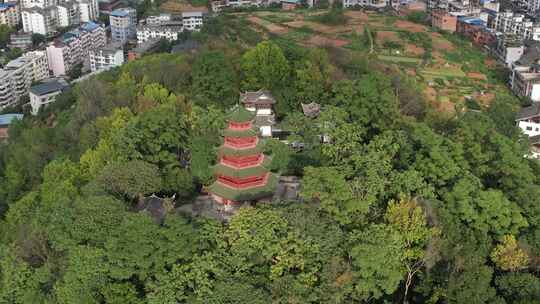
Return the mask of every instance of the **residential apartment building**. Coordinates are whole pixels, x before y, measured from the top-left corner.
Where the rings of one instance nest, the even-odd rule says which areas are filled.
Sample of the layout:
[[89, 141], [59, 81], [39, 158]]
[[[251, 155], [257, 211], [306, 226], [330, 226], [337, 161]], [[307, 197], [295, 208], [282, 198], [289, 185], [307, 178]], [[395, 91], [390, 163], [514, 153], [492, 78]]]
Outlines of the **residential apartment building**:
[[2, 69], [0, 69], [0, 109], [15, 104], [21, 96], [26, 95], [30, 86], [33, 81], [41, 80], [42, 73], [38, 72], [43, 70], [43, 66], [37, 66], [40, 64], [44, 64], [44, 61], [38, 56], [29, 55], [25, 57], [20, 57], [11, 61]]
[[510, 11], [501, 12], [489, 11], [488, 20], [488, 27], [502, 33], [509, 34], [513, 34], [519, 37], [524, 40], [535, 40], [540, 41], [540, 24], [534, 22], [526, 16], [522, 14], [515, 14], [514, 12]]
[[170, 14], [159, 14], [161, 15], [152, 16], [148, 16], [145, 20], [145, 24], [149, 26], [158, 26], [169, 23], [171, 20], [172, 22], [172, 15]]
[[21, 0], [20, 2], [21, 8], [31, 8], [35, 7], [40, 8], [44, 8], [53, 6], [57, 5], [59, 0]]
[[497, 38], [496, 46], [491, 49], [493, 55], [508, 67], [511, 67], [514, 62], [520, 59], [524, 52], [525, 48], [523, 44], [521, 39], [515, 35], [507, 34], [505, 35], [499, 35]]
[[146, 25], [137, 27], [137, 40], [139, 45], [149, 40], [153, 40], [166, 39], [170, 41], [174, 41], [178, 39], [178, 34], [184, 30], [180, 22], [180, 25], [150, 26]]
[[533, 102], [530, 106], [522, 108], [518, 113], [515, 120], [517, 125], [523, 132], [525, 134], [530, 137], [540, 135], [540, 102]]
[[122, 43], [113, 43], [89, 52], [90, 67], [92, 72], [99, 70], [113, 68], [111, 67], [121, 66], [124, 62], [124, 53]]
[[184, 30], [193, 31], [199, 31], [202, 26], [204, 22], [205, 17], [208, 12], [206, 8], [203, 8], [199, 9], [195, 9], [191, 11], [186, 11], [182, 12], [181, 16], [182, 18], [182, 22]]
[[53, 79], [43, 83], [33, 86], [29, 89], [29, 93], [31, 109], [31, 115], [37, 115], [40, 109], [47, 106], [52, 103], [56, 101], [56, 96], [62, 93], [65, 89], [69, 87], [68, 83], [64, 79], [61, 78], [57, 79]]
[[343, 7], [347, 8], [354, 7], [363, 7], [379, 9], [392, 6], [393, 7], [397, 7], [400, 5], [399, 1], [395, 0], [343, 0]]
[[523, 45], [525, 49], [522, 56], [511, 65], [511, 72], [509, 81], [509, 85], [512, 91], [518, 96], [528, 98], [535, 102], [540, 102], [540, 70], [539, 66], [540, 60], [540, 42], [528, 42]]
[[80, 19], [81, 22], [88, 22], [98, 20], [99, 16], [99, 5], [97, 0], [77, 0], [78, 4]]
[[450, 32], [454, 32], [456, 31], [457, 23], [457, 17], [449, 14], [449, 13], [443, 10], [433, 10], [431, 14], [431, 17], [432, 27], [442, 30]]
[[136, 27], [137, 23], [136, 14], [136, 10], [132, 8], [122, 8], [113, 11], [110, 15], [110, 19], [111, 35], [112, 41], [125, 43], [130, 39], [136, 37]]
[[32, 37], [32, 33], [16, 32], [18, 33], [14, 33], [10, 34], [10, 41], [8, 45], [11, 48], [19, 48], [24, 50], [24, 49], [28, 48], [33, 45]]
[[79, 10], [78, 3], [74, 1], [66, 1], [57, 5], [58, 26], [62, 27], [66, 27], [80, 23], [80, 14]]
[[106, 43], [106, 36], [104, 28], [93, 22], [89, 22], [82, 25], [79, 29], [68, 32], [63, 35], [50, 44], [47, 48], [47, 55], [49, 64], [49, 68], [52, 72], [54, 76], [66, 75], [73, 67], [88, 60], [88, 53], [93, 50], [103, 47]]
[[[216, 1], [212, 1], [211, 8], [213, 12], [219, 12], [228, 7], [234, 8], [245, 7], [262, 7], [267, 6], [274, 3], [280, 3], [280, 0], [218, 0]], [[308, 1], [308, 5], [311, 1]]]
[[49, 77], [49, 72], [47, 55], [46, 51], [30, 51], [32, 52], [27, 52], [22, 55], [22, 57], [30, 62], [31, 66], [31, 76], [33, 81], [38, 81]]
[[44, 8], [39, 7], [35, 7], [23, 9], [21, 15], [22, 15], [23, 27], [24, 32], [38, 33], [44, 35], [52, 35], [56, 30], [58, 23], [58, 17], [57, 10], [56, 6], [51, 6]]
[[468, 38], [478, 45], [486, 46], [490, 46], [496, 43], [497, 39], [495, 31], [486, 27], [485, 21], [477, 17], [472, 16], [470, 17], [459, 17], [457, 24], [457, 32], [462, 35]]
[[0, 3], [0, 24], [3, 24], [7, 25], [11, 27], [15, 27], [19, 24], [20, 20], [19, 7], [17, 2], [13, 1], [14, 2], [8, 2]]

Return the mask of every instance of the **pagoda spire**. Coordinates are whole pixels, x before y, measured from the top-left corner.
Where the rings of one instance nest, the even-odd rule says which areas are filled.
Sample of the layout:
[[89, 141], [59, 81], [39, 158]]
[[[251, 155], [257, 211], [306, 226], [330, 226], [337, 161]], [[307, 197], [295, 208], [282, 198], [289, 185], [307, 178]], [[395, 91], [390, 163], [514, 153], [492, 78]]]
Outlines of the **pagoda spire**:
[[256, 114], [238, 105], [225, 117], [228, 124], [224, 132], [223, 144], [218, 149], [218, 163], [213, 168], [217, 180], [209, 187], [209, 191], [215, 201], [224, 205], [230, 205], [250, 201], [258, 200], [272, 196], [275, 190], [277, 183], [277, 177], [267, 169], [271, 158], [263, 154], [264, 143], [260, 136], [260, 131], [253, 123]]

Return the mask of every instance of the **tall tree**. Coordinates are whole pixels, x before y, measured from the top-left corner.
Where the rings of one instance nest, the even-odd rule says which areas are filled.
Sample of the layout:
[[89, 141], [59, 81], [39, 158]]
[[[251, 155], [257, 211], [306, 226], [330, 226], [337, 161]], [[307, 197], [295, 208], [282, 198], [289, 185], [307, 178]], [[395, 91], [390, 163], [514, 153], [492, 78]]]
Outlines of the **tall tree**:
[[223, 52], [219, 51], [208, 51], [199, 55], [194, 62], [192, 72], [193, 82], [191, 95], [194, 97], [195, 103], [201, 106], [216, 105], [221, 108], [227, 108], [235, 103], [238, 93], [238, 86], [237, 75], [231, 62], [230, 58], [226, 58]]
[[289, 64], [283, 54], [282, 50], [275, 44], [269, 41], [265, 41], [260, 43], [254, 48], [246, 52], [242, 58], [242, 64], [241, 64], [243, 75], [242, 88], [245, 90], [252, 90], [267, 89], [269, 90], [282, 88], [286, 83], [289, 77], [290, 69]]

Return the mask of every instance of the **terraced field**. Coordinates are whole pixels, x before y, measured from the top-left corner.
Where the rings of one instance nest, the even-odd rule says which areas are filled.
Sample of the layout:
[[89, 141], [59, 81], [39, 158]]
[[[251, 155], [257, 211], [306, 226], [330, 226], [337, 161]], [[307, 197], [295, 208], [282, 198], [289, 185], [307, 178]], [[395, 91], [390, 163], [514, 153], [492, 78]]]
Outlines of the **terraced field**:
[[302, 45], [308, 46], [341, 48], [351, 53], [367, 54], [380, 62], [403, 70], [407, 75], [415, 77], [418, 83], [423, 89], [428, 100], [436, 105], [442, 102], [446, 105], [440, 108], [444, 111], [454, 111], [455, 106], [448, 106], [448, 103], [465, 105], [466, 98], [481, 98], [481, 105], [488, 105], [494, 96], [483, 94], [487, 91], [507, 90], [504, 84], [492, 78], [484, 62], [487, 58], [477, 49], [462, 39], [453, 35], [437, 33], [428, 26], [411, 22], [401, 17], [355, 11], [346, 11], [347, 23], [342, 25], [330, 25], [319, 23], [317, 17], [326, 11], [299, 10], [291, 12], [267, 11], [262, 12], [244, 13], [244, 17], [258, 30], [290, 40]]

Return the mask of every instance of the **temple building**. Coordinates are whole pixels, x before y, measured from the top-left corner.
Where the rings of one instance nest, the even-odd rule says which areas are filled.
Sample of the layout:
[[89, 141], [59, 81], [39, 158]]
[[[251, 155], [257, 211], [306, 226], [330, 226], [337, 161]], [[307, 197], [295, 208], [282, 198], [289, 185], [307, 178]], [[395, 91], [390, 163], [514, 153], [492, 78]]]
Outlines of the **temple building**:
[[245, 202], [255, 201], [272, 197], [277, 185], [278, 178], [267, 169], [271, 161], [270, 157], [263, 154], [264, 142], [259, 136], [259, 130], [254, 124], [256, 117], [255, 111], [250, 111], [241, 106], [237, 106], [227, 116], [228, 127], [224, 132], [223, 144], [218, 148], [218, 164], [213, 167], [216, 180], [209, 188], [209, 192], [214, 200], [221, 204], [228, 206]]
[[272, 137], [272, 128], [275, 124], [275, 116], [273, 110], [273, 106], [276, 102], [275, 98], [273, 97], [271, 93], [267, 91], [259, 90], [260, 91], [248, 92], [250, 91], [240, 94], [240, 101], [244, 106], [248, 110], [256, 114], [254, 122], [255, 126], [259, 128], [263, 137]]

